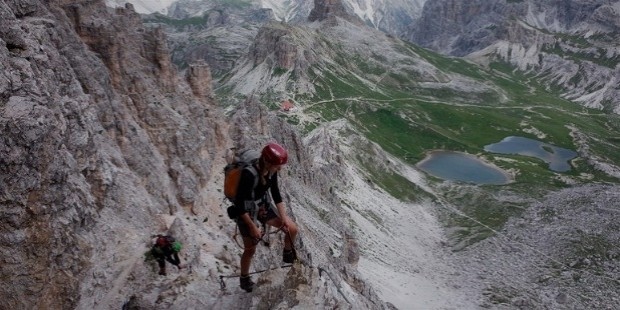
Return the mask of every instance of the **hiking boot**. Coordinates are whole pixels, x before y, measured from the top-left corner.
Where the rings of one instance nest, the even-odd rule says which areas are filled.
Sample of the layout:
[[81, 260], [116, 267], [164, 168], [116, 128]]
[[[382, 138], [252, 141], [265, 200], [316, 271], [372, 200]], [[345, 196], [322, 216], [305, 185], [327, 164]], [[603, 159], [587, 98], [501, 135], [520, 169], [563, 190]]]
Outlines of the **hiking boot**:
[[247, 292], [252, 292], [253, 289], [255, 284], [251, 279], [252, 278], [248, 275], [249, 276], [241, 276], [240, 279], [240, 287]]
[[284, 249], [283, 254], [283, 262], [286, 263], [293, 263], [297, 258], [295, 250], [293, 249], [288, 250]]
[[164, 268], [160, 268], [159, 272], [159, 276], [160, 275], [166, 276], [166, 271], [165, 266]]

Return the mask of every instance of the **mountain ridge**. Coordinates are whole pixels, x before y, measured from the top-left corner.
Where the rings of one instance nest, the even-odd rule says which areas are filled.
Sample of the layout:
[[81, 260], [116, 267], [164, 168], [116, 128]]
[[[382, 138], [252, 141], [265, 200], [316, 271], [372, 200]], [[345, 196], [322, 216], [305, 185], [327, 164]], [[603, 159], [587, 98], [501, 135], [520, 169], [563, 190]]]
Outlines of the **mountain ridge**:
[[620, 29], [620, 1], [568, 1], [561, 3], [554, 1], [476, 1], [442, 0], [427, 3], [420, 18], [405, 37], [418, 44], [445, 54], [466, 57], [484, 65], [497, 59], [507, 62], [524, 72], [538, 76], [549, 88], [556, 87], [563, 88], [563, 97], [586, 106], [619, 114], [620, 105], [618, 101], [619, 51], [613, 42], [617, 40]]
[[[620, 13], [620, 2], [610, 0], [597, 3], [570, 1], [555, 7], [556, 2], [506, 1], [477, 2], [456, 0], [443, 0], [431, 2], [423, 1], [411, 3], [385, 3], [380, 1], [358, 2], [342, 1], [342, 7], [349, 15], [356, 16], [369, 26], [447, 55], [464, 57], [483, 65], [498, 61], [506, 62], [528, 74], [535, 74], [550, 89], [561, 87], [565, 98], [582, 104], [587, 107], [599, 109], [618, 114], [619, 109], [617, 84], [619, 51], [609, 43], [618, 38], [605, 38], [608, 34], [618, 33], [617, 17]], [[270, 1], [257, 3], [251, 2], [246, 3], [275, 12], [274, 19], [289, 22], [303, 22], [310, 14], [312, 5], [293, 2]], [[179, 1], [172, 5], [177, 9], [182, 8], [185, 2]], [[204, 14], [206, 7], [190, 14]], [[562, 71], [554, 72], [553, 68], [563, 67]]]

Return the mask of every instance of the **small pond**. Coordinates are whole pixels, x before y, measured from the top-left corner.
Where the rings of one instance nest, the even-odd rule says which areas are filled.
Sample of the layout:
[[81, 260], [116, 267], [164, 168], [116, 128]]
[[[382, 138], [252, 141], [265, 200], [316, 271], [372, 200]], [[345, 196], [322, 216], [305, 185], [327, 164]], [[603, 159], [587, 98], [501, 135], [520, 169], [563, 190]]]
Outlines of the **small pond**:
[[483, 161], [477, 157], [469, 154], [450, 151], [434, 151], [429, 153], [427, 157], [416, 165], [420, 169], [431, 175], [442, 179], [459, 181], [471, 183], [499, 185], [511, 182], [511, 178], [506, 172], [499, 168]]
[[485, 146], [484, 149], [489, 152], [505, 154], [515, 154], [533, 157], [541, 159], [549, 164], [549, 169], [558, 172], [564, 172], [570, 170], [571, 168], [569, 161], [577, 156], [576, 152], [568, 149], [562, 148], [536, 140], [517, 136], [510, 136], [505, 138], [499, 143], [490, 144]]

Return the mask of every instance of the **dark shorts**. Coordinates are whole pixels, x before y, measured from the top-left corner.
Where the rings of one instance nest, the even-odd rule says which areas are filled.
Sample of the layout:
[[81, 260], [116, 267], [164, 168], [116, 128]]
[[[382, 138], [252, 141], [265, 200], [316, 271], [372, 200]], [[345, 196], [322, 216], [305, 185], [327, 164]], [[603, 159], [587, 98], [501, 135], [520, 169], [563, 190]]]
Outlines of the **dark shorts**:
[[[259, 206], [257, 218], [260, 223], [264, 224], [268, 221], [274, 218], [278, 217], [273, 209], [264, 205]], [[244, 221], [239, 218], [237, 221], [240, 233], [243, 237], [251, 237], [249, 228]]]

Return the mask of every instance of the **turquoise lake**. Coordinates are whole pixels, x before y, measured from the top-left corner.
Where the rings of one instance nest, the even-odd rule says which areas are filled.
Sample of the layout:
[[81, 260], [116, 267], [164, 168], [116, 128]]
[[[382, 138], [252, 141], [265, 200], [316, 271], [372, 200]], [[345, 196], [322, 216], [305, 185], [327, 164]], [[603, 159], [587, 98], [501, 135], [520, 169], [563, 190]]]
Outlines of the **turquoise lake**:
[[549, 164], [549, 169], [558, 172], [562, 172], [569, 171], [571, 168], [570, 161], [578, 155], [575, 151], [559, 147], [536, 140], [517, 136], [510, 136], [503, 139], [501, 142], [487, 145], [484, 148], [485, 151], [503, 154], [515, 154], [533, 157], [541, 159]]
[[423, 160], [416, 165], [420, 169], [433, 176], [447, 180], [452, 180], [470, 183], [498, 185], [510, 183], [512, 181], [510, 176], [501, 169], [483, 161], [472, 155], [464, 153], [449, 151], [433, 151]]

